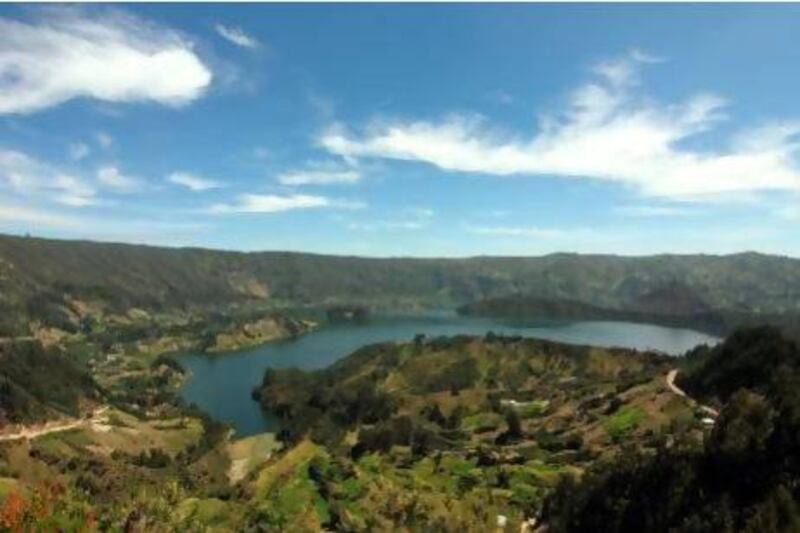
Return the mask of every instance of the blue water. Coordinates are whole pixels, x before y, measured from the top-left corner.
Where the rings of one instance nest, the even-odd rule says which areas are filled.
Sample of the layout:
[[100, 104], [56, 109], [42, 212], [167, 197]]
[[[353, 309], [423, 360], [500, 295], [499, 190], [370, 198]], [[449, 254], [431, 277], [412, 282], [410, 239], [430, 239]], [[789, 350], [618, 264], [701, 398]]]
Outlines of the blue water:
[[192, 374], [179, 392], [185, 400], [196, 404], [214, 418], [231, 423], [240, 437], [278, 429], [278, 419], [262, 410], [259, 404], [251, 399], [251, 390], [260, 384], [265, 369], [269, 367], [282, 368], [294, 366], [309, 369], [324, 367], [367, 344], [385, 341], [406, 341], [421, 333], [430, 336], [465, 334], [483, 335], [488, 331], [574, 343], [659, 350], [676, 356], [700, 343], [716, 343], [715, 337], [690, 330], [635, 323], [590, 321], [580, 322], [544, 321], [522, 323], [483, 318], [465, 318], [447, 312], [407, 317], [377, 317], [364, 324], [348, 324], [327, 326], [294, 340], [281, 341], [223, 355], [183, 354], [177, 358]]

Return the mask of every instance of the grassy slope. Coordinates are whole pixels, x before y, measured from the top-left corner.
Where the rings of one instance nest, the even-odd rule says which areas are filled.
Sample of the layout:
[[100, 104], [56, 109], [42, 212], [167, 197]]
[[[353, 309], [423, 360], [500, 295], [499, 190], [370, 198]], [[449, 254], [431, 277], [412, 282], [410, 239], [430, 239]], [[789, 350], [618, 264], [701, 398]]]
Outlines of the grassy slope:
[[[606, 465], [598, 465], [577, 484], [565, 484], [550, 497], [544, 517], [551, 531], [714, 531], [779, 532], [800, 530], [800, 461], [800, 396], [797, 385], [800, 375], [800, 348], [773, 328], [756, 328], [737, 331], [718, 346], [697, 348], [690, 353], [680, 384], [694, 396], [716, 404], [721, 411], [712, 431], [700, 446], [675, 441], [672, 446], [660, 448], [654, 455], [627, 454]], [[620, 408], [620, 415], [611, 422], [617, 428], [627, 424], [634, 413]]]
[[[322, 526], [350, 530], [390, 530], [402, 524], [409, 530], [484, 531], [492, 528], [498, 514], [508, 515], [513, 524], [536, 511], [564, 474], [578, 475], [591, 465], [631, 448], [649, 451], [670, 434], [701, 434], [688, 403], [665, 390], [664, 373], [670, 366], [670, 359], [630, 351], [573, 346], [537, 340], [488, 336], [420, 340], [414, 343], [375, 345], [360, 350], [326, 370], [311, 373], [284, 371], [274, 374], [264, 401], [285, 404], [301, 427], [294, 443], [279, 452], [271, 436], [258, 436], [233, 443], [223, 436], [208, 437], [199, 419], [189, 416], [142, 417], [111, 408], [101, 423], [28, 441], [0, 444], [0, 480], [4, 480], [0, 490], [18, 490], [26, 494], [50, 480], [66, 486], [66, 509], [92, 508], [101, 526], [119, 527], [130, 519], [147, 531], [192, 530], [229, 531], [260, 530], [318, 531]], [[393, 409], [368, 422], [365, 410], [351, 422], [342, 417], [358, 404], [366, 408], [383, 395], [393, 399]], [[522, 434], [504, 441], [508, 410], [498, 404], [505, 399], [516, 399]], [[379, 445], [381, 429], [391, 428], [389, 447]], [[371, 438], [373, 446], [354, 457], [350, 451]], [[307, 417], [300, 411], [312, 404], [322, 409]], [[409, 423], [417, 443], [407, 441]], [[435, 405], [441, 416], [431, 415]]]
[[[611, 458], [624, 449], [652, 450], [669, 435], [684, 434], [697, 438], [702, 432], [688, 403], [664, 389], [664, 373], [671, 363], [659, 357], [622, 350], [606, 350], [525, 339], [457, 337], [414, 344], [386, 344], [364, 348], [325, 370], [312, 373], [272, 372], [262, 393], [263, 403], [286, 413], [288, 425], [296, 427], [298, 443], [263, 473], [258, 486], [270, 486], [255, 500], [272, 503], [272, 513], [261, 517], [304, 531], [290, 502], [303, 501], [317, 509], [315, 521], [343, 524], [345, 528], [389, 529], [403, 523], [411, 529], [478, 531], [490, 529], [499, 513], [516, 521], [535, 512], [563, 474], [579, 472], [602, 459]], [[380, 420], [366, 420], [373, 415], [362, 407], [377, 397], [354, 392], [367, 388], [389, 395], [396, 408]], [[497, 406], [499, 399], [517, 399], [522, 435], [504, 442], [502, 435], [507, 430], [506, 409]], [[403, 419], [411, 422], [414, 443], [396, 437], [405, 431]], [[353, 443], [373, 442], [362, 455], [352, 458]], [[356, 403], [362, 406], [361, 418], [346, 420]], [[432, 405], [443, 415], [440, 421], [430, 415]], [[294, 497], [284, 501], [283, 491], [289, 491]], [[455, 368], [472, 368], [462, 375]], [[341, 427], [340, 433], [331, 430], [330, 425]], [[429, 443], [420, 450], [422, 439]], [[312, 445], [308, 437], [322, 444]]]

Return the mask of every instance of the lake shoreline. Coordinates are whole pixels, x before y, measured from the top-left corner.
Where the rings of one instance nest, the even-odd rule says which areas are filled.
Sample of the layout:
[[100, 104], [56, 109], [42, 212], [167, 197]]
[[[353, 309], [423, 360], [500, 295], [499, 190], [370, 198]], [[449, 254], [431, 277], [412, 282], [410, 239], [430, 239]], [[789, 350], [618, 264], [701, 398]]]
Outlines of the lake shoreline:
[[260, 433], [278, 431], [281, 421], [272, 413], [263, 412], [259, 404], [251, 399], [252, 389], [260, 385], [265, 369], [296, 367], [307, 370], [324, 368], [365, 345], [391, 341], [410, 341], [420, 333], [429, 338], [462, 335], [484, 336], [490, 331], [498, 335], [531, 337], [570, 344], [627, 348], [678, 355], [700, 343], [716, 343], [718, 338], [691, 330], [651, 325], [603, 321], [575, 321], [553, 320], [522, 323], [514, 321], [459, 316], [448, 310], [439, 310], [428, 313], [398, 315], [378, 314], [363, 323], [326, 324], [293, 339], [283, 339], [255, 347], [219, 354], [191, 352], [176, 355], [175, 359], [191, 373], [178, 392], [185, 402], [195, 404], [214, 419], [230, 423], [236, 430], [237, 439]]

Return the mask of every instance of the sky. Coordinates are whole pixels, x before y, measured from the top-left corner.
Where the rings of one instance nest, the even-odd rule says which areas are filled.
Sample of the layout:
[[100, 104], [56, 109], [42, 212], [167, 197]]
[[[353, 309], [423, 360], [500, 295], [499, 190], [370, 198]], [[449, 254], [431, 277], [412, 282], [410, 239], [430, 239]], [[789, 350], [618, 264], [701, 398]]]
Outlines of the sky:
[[45, 237], [243, 250], [286, 250], [374, 256], [538, 255], [557, 252], [625, 254], [762, 252], [800, 257], [800, 43], [800, 5], [410, 5], [182, 5], [178, 4], [61, 6], [6, 4], [0, 6], [0, 232]]

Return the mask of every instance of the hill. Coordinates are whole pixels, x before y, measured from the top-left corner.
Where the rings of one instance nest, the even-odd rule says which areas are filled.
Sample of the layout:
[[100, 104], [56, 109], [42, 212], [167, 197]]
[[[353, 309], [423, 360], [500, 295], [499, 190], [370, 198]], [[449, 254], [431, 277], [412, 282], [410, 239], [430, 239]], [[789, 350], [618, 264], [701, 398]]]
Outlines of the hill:
[[695, 296], [690, 296], [690, 290], [684, 287], [675, 291], [672, 299], [668, 289], [659, 289], [656, 295], [649, 293], [621, 309], [596, 306], [573, 300], [557, 300], [528, 295], [515, 295], [483, 299], [459, 307], [458, 312], [463, 315], [523, 320], [550, 320], [554, 319], [577, 320], [611, 320], [658, 324], [675, 327], [682, 327], [706, 331], [713, 334], [724, 336], [738, 328], [771, 325], [780, 328], [785, 335], [800, 340], [800, 312], [766, 313], [755, 310], [737, 309], [714, 309], [700, 303]]
[[[654, 451], [664, 439], [685, 434], [698, 441], [703, 431], [689, 404], [666, 388], [664, 378], [673, 361], [668, 357], [620, 349], [604, 349], [490, 334], [484, 337], [417, 338], [415, 342], [366, 346], [328, 368], [318, 371], [268, 370], [255, 396], [270, 410], [279, 414], [286, 424], [280, 436], [288, 447], [287, 457], [312, 445], [316, 451], [272, 483], [264, 496], [273, 502], [273, 515], [264, 519], [265, 524], [299, 530], [327, 527], [339, 530], [408, 528], [412, 530], [491, 531], [498, 515], [507, 516], [515, 531], [523, 518], [534, 516], [561, 476], [579, 473], [596, 463], [635, 449]], [[290, 506], [290, 494], [316, 504], [314, 513], [303, 513]]]
[[[551, 531], [793, 531], [798, 527], [798, 434], [798, 348], [772, 328], [738, 331], [720, 346], [696, 348], [685, 360], [621, 349], [608, 349], [497, 335], [425, 338], [366, 346], [324, 370], [268, 370], [254, 397], [283, 419], [279, 444], [268, 434], [232, 443], [227, 429], [190, 410], [160, 404], [169, 396], [168, 360], [155, 360], [145, 368], [126, 365], [124, 376], [95, 372], [112, 404], [72, 429], [27, 440], [0, 442], [0, 512], [12, 526], [53, 529], [274, 531], [364, 530], [493, 531], [500, 515], [508, 520], [506, 531], [517, 531], [522, 521], [534, 516]], [[679, 384], [699, 398], [722, 407], [716, 423], [708, 425], [705, 412], [669, 387], [665, 375], [679, 364]]]
[[0, 336], [24, 334], [32, 321], [64, 328], [77, 328], [87, 316], [139, 308], [152, 312], [247, 304], [296, 305], [362, 304], [386, 309], [459, 306], [488, 298], [521, 295], [555, 301], [567, 301], [618, 312], [673, 313], [732, 312], [767, 316], [800, 312], [800, 260], [749, 253], [726, 256], [682, 256], [622, 257], [599, 255], [558, 254], [540, 257], [480, 257], [460, 259], [363, 258], [280, 252], [239, 253], [198, 249], [174, 249], [132, 245], [0, 236]]
[[64, 415], [76, 417], [87, 411], [90, 404], [99, 401], [99, 390], [91, 376], [60, 348], [55, 346], [45, 347], [37, 341], [11, 341], [0, 343], [0, 429], [9, 424], [29, 423]]
[[571, 300], [556, 300], [524, 295], [509, 296], [484, 299], [459, 307], [458, 313], [469, 316], [488, 316], [498, 318], [540, 320], [555, 319], [578, 320], [612, 320], [661, 324], [679, 327], [689, 327], [716, 333], [724, 333], [730, 325], [725, 313], [710, 310], [694, 311], [685, 310], [678, 311], [670, 310], [670, 302], [665, 302], [665, 308], [660, 311], [656, 309], [649, 311], [642, 310], [633, 305], [624, 309], [606, 308]]
[[544, 518], [551, 531], [741, 531], [764, 532], [797, 531], [800, 527], [800, 468], [797, 455], [800, 448], [800, 397], [797, 386], [800, 375], [800, 350], [796, 344], [785, 339], [773, 327], [738, 331], [717, 347], [695, 349], [688, 357], [688, 370], [680, 383], [692, 394], [711, 399], [723, 407], [715, 427], [702, 446], [678, 441], [672, 446], [660, 448], [655, 455], [630, 454], [611, 464], [594, 468], [578, 483], [566, 480], [545, 504]]

